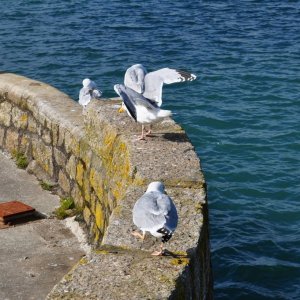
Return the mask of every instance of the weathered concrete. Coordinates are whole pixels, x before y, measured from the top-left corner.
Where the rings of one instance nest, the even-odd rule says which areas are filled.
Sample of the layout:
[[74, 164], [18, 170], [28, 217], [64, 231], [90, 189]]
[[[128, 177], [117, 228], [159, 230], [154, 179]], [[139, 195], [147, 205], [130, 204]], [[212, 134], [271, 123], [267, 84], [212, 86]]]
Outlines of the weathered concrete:
[[[154, 126], [154, 136], [144, 141], [135, 140], [141, 128], [126, 115], [117, 113], [120, 102], [108, 100], [91, 102], [83, 113], [81, 107], [61, 92], [45, 84], [11, 74], [0, 74], [0, 146], [12, 153], [23, 152], [30, 162], [29, 169], [37, 175], [46, 174], [50, 179], [59, 183], [62, 194], [71, 195], [82, 210], [82, 214], [90, 240], [96, 250], [90, 259], [82, 261], [53, 289], [47, 298], [52, 299], [137, 299], [147, 294], [149, 299], [207, 299], [211, 298], [212, 286], [208, 230], [208, 218], [205, 180], [201, 171], [200, 162], [183, 129], [170, 118]], [[148, 256], [156, 241], [150, 238], [142, 246], [129, 235], [132, 228], [131, 212], [134, 201], [143, 194], [148, 183], [154, 180], [160, 180], [164, 182], [167, 191], [173, 198], [178, 207], [180, 219], [178, 229], [167, 247], [172, 253], [172, 259], [165, 257], [156, 259]], [[130, 276], [121, 285], [120, 275], [130, 272]], [[105, 298], [103, 288], [110, 281], [110, 288], [105, 290]], [[140, 258], [137, 264], [136, 257]]]
[[18, 200], [35, 208], [39, 212], [44, 215], [49, 217], [53, 211], [55, 207], [58, 207], [60, 202], [59, 197], [48, 192], [42, 189], [39, 183], [34, 175], [30, 175], [24, 170], [17, 168], [14, 161], [10, 158], [8, 154], [0, 153], [0, 166], [1, 164], [0, 173], [0, 202], [5, 202], [13, 200]]
[[[62, 277], [78, 260], [84, 254], [80, 247], [76, 238], [64, 225], [62, 221], [47, 218], [0, 230], [0, 299], [14, 300], [17, 299], [44, 299], [53, 287]], [[17, 199], [32, 206], [39, 212], [49, 216], [59, 204], [59, 197], [51, 194], [42, 189], [34, 176], [29, 174], [23, 170], [17, 169], [13, 161], [0, 152], [0, 202], [4, 202]]]

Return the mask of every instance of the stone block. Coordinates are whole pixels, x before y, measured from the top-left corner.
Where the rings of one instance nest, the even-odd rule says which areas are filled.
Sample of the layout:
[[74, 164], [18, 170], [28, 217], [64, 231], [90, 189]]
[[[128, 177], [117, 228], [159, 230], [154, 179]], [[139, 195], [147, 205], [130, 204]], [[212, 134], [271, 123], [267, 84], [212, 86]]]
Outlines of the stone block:
[[66, 167], [66, 171], [69, 175], [71, 179], [75, 180], [76, 176], [76, 157], [73, 155], [72, 154], [68, 161]]
[[41, 166], [36, 162], [38, 161], [32, 160], [27, 167], [27, 169], [26, 169], [28, 173], [33, 174], [40, 180], [46, 182], [50, 182], [54, 184], [51, 179], [50, 177]]
[[30, 150], [31, 140], [30, 136], [29, 136], [25, 134], [23, 134], [21, 138], [21, 139], [19, 147], [19, 151], [23, 153], [26, 153], [28, 157], [28, 155]]
[[65, 137], [65, 133], [66, 131], [64, 127], [63, 126], [59, 126], [58, 129], [57, 145], [58, 146], [62, 146], [64, 143]]
[[37, 123], [35, 119], [31, 116], [29, 114], [28, 119], [28, 123], [27, 130], [32, 133], [37, 133]]
[[80, 156], [82, 160], [85, 164], [86, 165], [86, 169], [88, 169], [90, 168], [93, 155], [92, 151], [91, 150], [87, 140], [83, 139], [80, 142]]
[[59, 177], [58, 182], [60, 186], [65, 193], [69, 194], [71, 189], [70, 181], [66, 174], [61, 170], [59, 172]]
[[13, 129], [9, 128], [6, 133], [6, 139], [5, 146], [7, 150], [11, 153], [17, 150], [18, 148], [18, 139], [19, 135], [17, 131]]
[[52, 142], [54, 146], [60, 146], [62, 145], [58, 145], [59, 133], [59, 125], [54, 123], [52, 123], [51, 126], [52, 136], [53, 140]]
[[32, 138], [32, 153], [33, 157], [46, 172], [52, 177], [54, 173], [54, 169], [52, 155], [52, 147], [50, 146], [45, 145], [42, 140], [34, 138], [33, 140]]
[[78, 184], [82, 187], [83, 185], [84, 169], [84, 168], [83, 164], [79, 161], [76, 168], [76, 180]]
[[18, 128], [25, 129], [27, 128], [28, 120], [28, 113], [21, 110], [17, 107], [13, 107], [12, 110], [12, 121], [15, 127]]
[[87, 207], [85, 207], [83, 211], [83, 217], [87, 225], [88, 224], [90, 223], [91, 212], [89, 208]]
[[67, 153], [73, 153], [74, 155], [79, 156], [80, 154], [80, 142], [68, 131], [66, 131], [65, 134], [65, 149]]
[[48, 129], [43, 129], [42, 133], [42, 137], [43, 141], [47, 144], [51, 144], [52, 141], [51, 136], [51, 131]]
[[96, 224], [98, 228], [103, 234], [104, 230], [104, 226], [106, 222], [105, 219], [105, 214], [103, 206], [98, 202], [99, 203], [96, 203], [95, 220]]
[[81, 208], [85, 207], [84, 206], [84, 200], [82, 196], [82, 193], [80, 189], [76, 183], [75, 183], [72, 189], [71, 194], [71, 195], [74, 200], [76, 207]]
[[99, 172], [94, 168], [91, 168], [90, 173], [90, 183], [94, 190], [96, 194], [99, 199], [102, 199], [104, 191], [103, 190], [103, 179]]
[[93, 215], [95, 215], [96, 208], [96, 204], [98, 200], [98, 199], [94, 192], [91, 192], [90, 201], [90, 209]]
[[59, 166], [63, 166], [63, 168], [66, 164], [67, 158], [65, 154], [61, 151], [56, 148], [54, 148], [54, 156], [56, 163]]
[[11, 119], [11, 115], [12, 105], [8, 102], [3, 102], [1, 103], [0, 104], [0, 125], [5, 125], [3, 126], [9, 127], [10, 125]]
[[83, 178], [83, 194], [86, 201], [88, 202], [90, 201], [90, 197], [91, 191], [89, 177], [86, 171]]
[[5, 134], [6, 129], [2, 127], [0, 127], [0, 147], [3, 147]]

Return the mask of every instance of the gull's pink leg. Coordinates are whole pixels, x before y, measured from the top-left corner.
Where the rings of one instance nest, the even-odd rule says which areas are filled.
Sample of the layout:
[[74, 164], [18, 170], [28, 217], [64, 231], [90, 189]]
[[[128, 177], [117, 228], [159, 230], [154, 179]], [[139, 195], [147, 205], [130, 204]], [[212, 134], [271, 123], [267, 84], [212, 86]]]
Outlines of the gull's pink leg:
[[150, 123], [149, 128], [150, 129], [146, 132], [145, 136], [147, 136], [151, 134], [152, 132], [152, 127]]
[[142, 125], [142, 135], [136, 140], [145, 140], [144, 129], [144, 125]]

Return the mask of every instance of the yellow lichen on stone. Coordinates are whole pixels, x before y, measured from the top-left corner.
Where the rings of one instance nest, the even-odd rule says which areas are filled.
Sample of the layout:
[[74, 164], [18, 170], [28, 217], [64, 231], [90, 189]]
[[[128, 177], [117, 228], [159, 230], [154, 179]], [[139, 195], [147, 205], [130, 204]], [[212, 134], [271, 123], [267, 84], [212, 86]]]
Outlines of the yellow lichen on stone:
[[134, 178], [133, 185], [138, 186], [143, 186], [147, 184], [147, 180], [142, 178], [138, 176], [137, 176]]
[[170, 263], [171, 265], [176, 266], [182, 265], [184, 266], [189, 264], [190, 260], [189, 258], [175, 258], [171, 260]]
[[197, 213], [201, 213], [202, 209], [202, 204], [200, 203], [196, 203], [195, 205], [195, 209]]
[[90, 202], [91, 197], [90, 194], [91, 190], [90, 192], [90, 182], [88, 177], [87, 174], [86, 174], [83, 179], [83, 193], [84, 197], [87, 202]]
[[96, 254], [105, 255], [111, 253], [109, 251], [105, 250], [94, 250], [96, 251], [92, 251]]
[[90, 171], [90, 183], [94, 190], [98, 198], [101, 199], [103, 198], [103, 193], [102, 182], [100, 174], [93, 168]]
[[88, 261], [86, 257], [84, 257], [80, 259], [79, 263], [80, 265], [84, 265], [88, 263]]
[[122, 208], [121, 206], [117, 206], [113, 211], [113, 213], [116, 217], [117, 216], [121, 214]]
[[89, 224], [90, 219], [91, 215], [91, 213], [90, 209], [86, 206], [83, 211], [83, 217], [87, 225], [88, 224]]
[[84, 168], [82, 163], [80, 161], [77, 165], [76, 170], [76, 180], [78, 184], [82, 187], [83, 185], [83, 180]]
[[25, 112], [21, 110], [17, 107], [13, 107], [12, 112], [12, 120], [16, 128], [20, 128], [25, 129], [27, 126], [28, 120], [28, 116], [27, 112]]
[[174, 279], [172, 279], [163, 274], [158, 277], [158, 278], [160, 282], [167, 284], [174, 284]]
[[20, 123], [24, 124], [24, 129], [26, 127], [27, 123], [28, 117], [26, 113], [23, 113], [20, 117], [19, 119]]
[[102, 205], [100, 203], [96, 203], [95, 219], [97, 227], [103, 232], [104, 230], [105, 219], [105, 215], [103, 211]]
[[97, 243], [100, 239], [100, 232], [97, 228], [95, 231], [94, 239], [94, 243], [95, 241]]

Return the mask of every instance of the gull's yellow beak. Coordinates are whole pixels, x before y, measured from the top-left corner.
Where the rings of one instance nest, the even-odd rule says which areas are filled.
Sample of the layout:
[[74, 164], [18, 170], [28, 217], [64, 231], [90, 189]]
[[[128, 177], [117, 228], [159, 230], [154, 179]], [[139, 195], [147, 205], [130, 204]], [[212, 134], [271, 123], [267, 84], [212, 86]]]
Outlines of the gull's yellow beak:
[[118, 111], [120, 113], [125, 112], [125, 108], [122, 106], [121, 106]]

